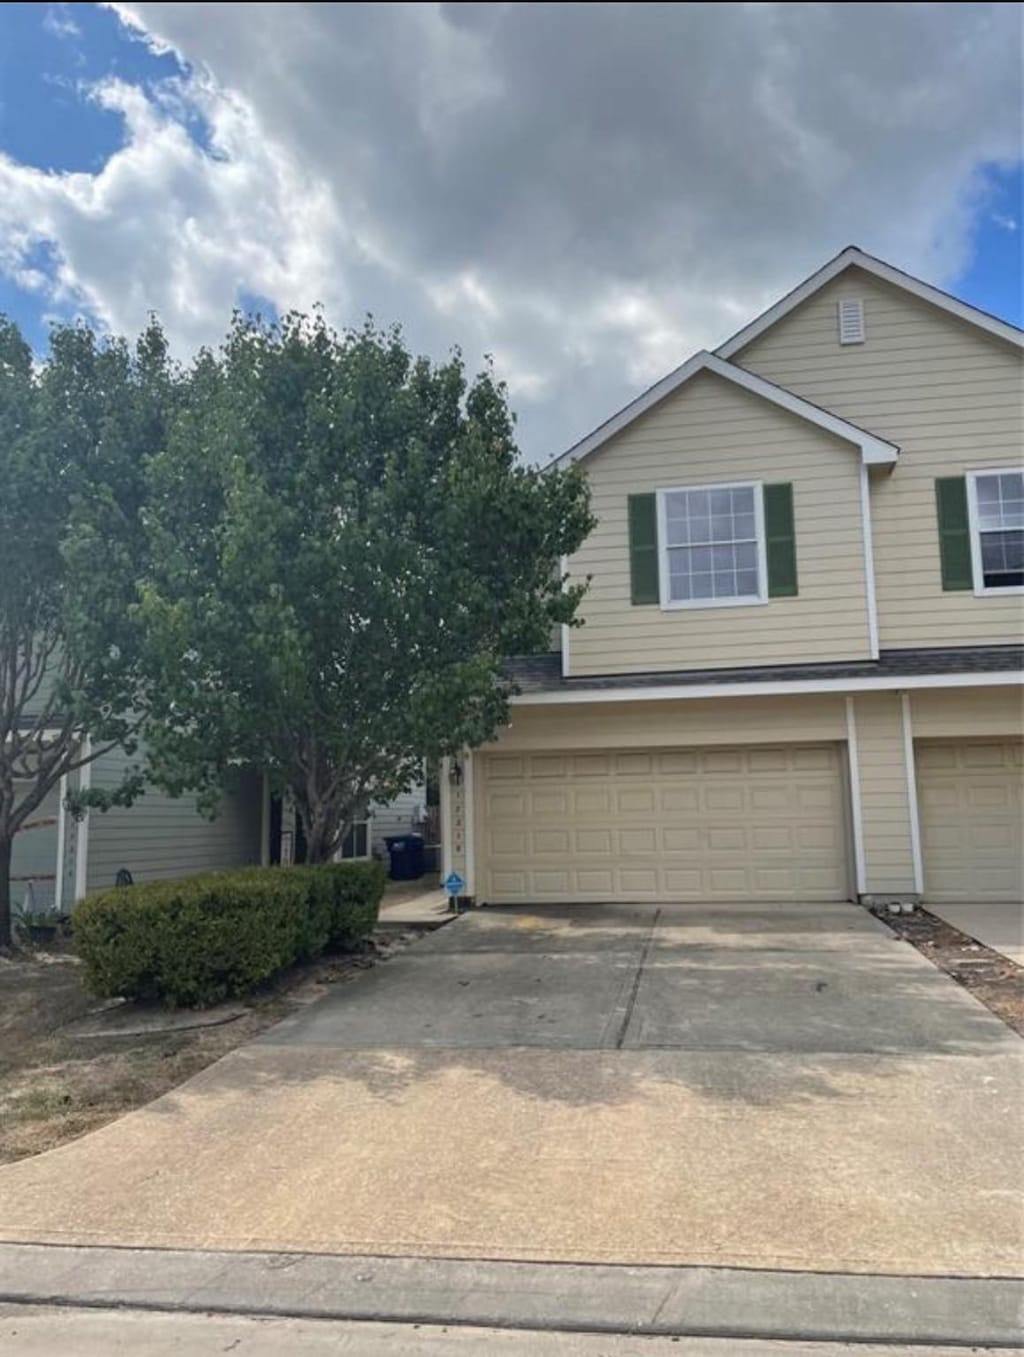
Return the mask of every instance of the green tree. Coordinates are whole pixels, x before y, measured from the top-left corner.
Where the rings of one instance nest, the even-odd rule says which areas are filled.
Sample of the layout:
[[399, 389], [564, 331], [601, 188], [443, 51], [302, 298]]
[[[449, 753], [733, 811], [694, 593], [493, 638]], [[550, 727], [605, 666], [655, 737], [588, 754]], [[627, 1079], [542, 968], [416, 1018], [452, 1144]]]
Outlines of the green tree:
[[[118, 744], [131, 750], [145, 696], [139, 669], [140, 627], [132, 612], [146, 549], [141, 517], [144, 456], [164, 446], [164, 418], [176, 389], [162, 331], [152, 323], [133, 350], [121, 341], [100, 342], [86, 326], [55, 328], [47, 362], [38, 367], [16, 325], [0, 316], [0, 948], [11, 943], [10, 869], [14, 837], [62, 778]], [[94, 804], [130, 800], [140, 784], [134, 772], [121, 787], [91, 798]]]
[[291, 315], [275, 326], [238, 316], [222, 350], [199, 355], [164, 451], [151, 461], [147, 523], [153, 555], [140, 606], [149, 638], [153, 704], [145, 733], [156, 775], [172, 791], [199, 785], [212, 803], [228, 769], [243, 763], [262, 768], [295, 798], [312, 862], [331, 857], [351, 820], [371, 801], [391, 799], [418, 776], [423, 758], [447, 754], [490, 738], [506, 715], [509, 690], [501, 665], [508, 654], [546, 649], [555, 626], [573, 621], [583, 586], [563, 582], [558, 559], [576, 549], [593, 526], [585, 482], [576, 470], [543, 474], [519, 463], [505, 390], [488, 370], [470, 382], [458, 354], [439, 366], [410, 355], [400, 333], [372, 327], [339, 336], [318, 316]]

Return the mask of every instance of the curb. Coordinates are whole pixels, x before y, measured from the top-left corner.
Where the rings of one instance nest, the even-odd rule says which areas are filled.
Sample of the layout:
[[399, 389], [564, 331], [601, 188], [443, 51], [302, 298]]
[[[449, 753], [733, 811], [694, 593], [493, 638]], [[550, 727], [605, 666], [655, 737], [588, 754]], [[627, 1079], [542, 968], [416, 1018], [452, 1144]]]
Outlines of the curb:
[[1021, 1279], [809, 1273], [715, 1268], [561, 1264], [292, 1253], [217, 1252], [0, 1243], [0, 1303], [113, 1308], [619, 1334], [1018, 1348], [1023, 1336], [1024, 1283]]

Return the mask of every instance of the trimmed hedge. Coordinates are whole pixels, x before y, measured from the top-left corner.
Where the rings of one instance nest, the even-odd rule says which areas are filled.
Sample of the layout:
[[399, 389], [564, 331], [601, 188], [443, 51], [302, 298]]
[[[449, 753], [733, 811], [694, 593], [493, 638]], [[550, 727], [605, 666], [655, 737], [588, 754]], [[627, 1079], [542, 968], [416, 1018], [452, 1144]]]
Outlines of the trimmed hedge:
[[88, 896], [75, 910], [72, 921], [78, 954], [84, 963], [86, 985], [99, 996], [163, 1001], [168, 1006], [206, 1006], [247, 992], [294, 962], [313, 958], [329, 947], [350, 947], [368, 935], [375, 923], [385, 881], [384, 867], [374, 861], [316, 866], [246, 868], [231, 872], [210, 873], [174, 881], [142, 883]]

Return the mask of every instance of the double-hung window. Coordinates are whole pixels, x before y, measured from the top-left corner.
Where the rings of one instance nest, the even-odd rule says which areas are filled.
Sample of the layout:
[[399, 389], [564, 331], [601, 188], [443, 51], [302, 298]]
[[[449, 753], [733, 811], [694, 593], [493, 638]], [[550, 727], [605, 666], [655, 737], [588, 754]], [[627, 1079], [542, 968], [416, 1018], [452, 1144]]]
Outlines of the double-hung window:
[[708, 607], [766, 602], [766, 573], [762, 489], [760, 483], [743, 483], [662, 490], [658, 495], [660, 557], [659, 564], [661, 603], [662, 608]]
[[1024, 590], [1024, 471], [1016, 470], [972, 473], [968, 478], [974, 582], [976, 594]]

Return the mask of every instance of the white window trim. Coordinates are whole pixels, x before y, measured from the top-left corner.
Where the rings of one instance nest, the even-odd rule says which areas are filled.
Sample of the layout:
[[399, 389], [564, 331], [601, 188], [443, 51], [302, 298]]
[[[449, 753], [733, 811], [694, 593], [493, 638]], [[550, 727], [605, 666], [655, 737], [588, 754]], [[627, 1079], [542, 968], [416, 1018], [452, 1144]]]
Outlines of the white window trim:
[[1014, 467], [988, 468], [968, 472], [966, 476], [972, 567], [975, 596], [982, 597], [1014, 596], [1024, 594], [1024, 585], [1000, 587], [985, 587], [982, 565], [980, 529], [978, 511], [976, 483], [978, 478], [1007, 474], [1021, 474], [1023, 468], [1019, 465]]
[[[739, 482], [715, 482], [659, 489], [656, 494], [658, 538], [659, 588], [660, 610], [666, 611], [761, 605], [768, 603], [766, 541], [764, 525], [763, 482], [746, 480]], [[669, 573], [666, 500], [670, 494], [733, 489], [753, 489], [759, 590], [757, 594], [726, 598], [672, 600], [669, 595]]]
[[339, 844], [334, 856], [334, 861], [339, 863], [343, 862], [366, 861], [372, 859], [372, 828], [374, 816], [372, 810], [368, 810], [367, 814], [362, 819], [350, 821], [347, 833], [362, 825], [366, 826], [366, 850], [365, 854], [348, 857], [343, 857], [343, 842]]

